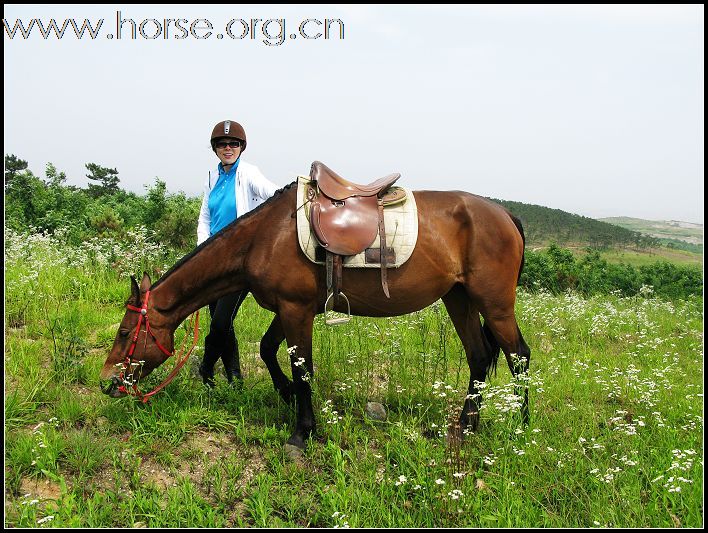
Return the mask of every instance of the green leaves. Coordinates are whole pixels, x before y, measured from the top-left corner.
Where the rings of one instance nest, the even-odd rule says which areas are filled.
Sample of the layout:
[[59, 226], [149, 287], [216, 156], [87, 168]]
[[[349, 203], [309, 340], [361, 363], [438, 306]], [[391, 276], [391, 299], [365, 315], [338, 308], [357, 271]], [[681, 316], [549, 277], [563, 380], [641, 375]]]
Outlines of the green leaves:
[[527, 250], [525, 256], [525, 264], [520, 281], [520, 286], [532, 291], [543, 289], [555, 294], [559, 294], [569, 290], [577, 291], [585, 296], [618, 293], [623, 296], [641, 295], [642, 286], [651, 286], [655, 295], [663, 298], [676, 299], [701, 295], [703, 290], [703, 279], [700, 269], [690, 266], [683, 266], [663, 261], [637, 267], [626, 264], [613, 264], [603, 259], [597, 250], [590, 249], [582, 258], [576, 258], [571, 251], [552, 244], [547, 250], [534, 252]]

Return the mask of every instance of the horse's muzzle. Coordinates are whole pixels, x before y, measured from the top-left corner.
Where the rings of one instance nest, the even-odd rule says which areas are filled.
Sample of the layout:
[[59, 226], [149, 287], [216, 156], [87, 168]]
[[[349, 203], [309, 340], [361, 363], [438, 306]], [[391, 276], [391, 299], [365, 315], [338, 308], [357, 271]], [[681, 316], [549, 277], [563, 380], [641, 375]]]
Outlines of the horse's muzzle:
[[114, 398], [118, 398], [122, 397], [127, 394], [119, 389], [121, 383], [119, 378], [115, 376], [108, 380], [100, 380], [100, 387], [102, 392]]

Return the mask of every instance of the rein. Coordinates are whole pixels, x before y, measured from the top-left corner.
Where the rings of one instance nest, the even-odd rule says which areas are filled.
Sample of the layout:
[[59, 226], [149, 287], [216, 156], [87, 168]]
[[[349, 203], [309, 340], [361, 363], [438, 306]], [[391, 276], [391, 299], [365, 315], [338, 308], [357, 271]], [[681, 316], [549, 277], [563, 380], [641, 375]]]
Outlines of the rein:
[[[174, 368], [161, 384], [149, 393], [144, 394], [139, 390], [137, 380], [133, 381], [132, 377], [134, 370], [127, 376], [123, 373], [130, 367], [142, 366], [143, 361], [137, 363], [133, 362], [133, 357], [143, 323], [145, 324], [146, 337], [144, 346], [146, 346], [148, 334], [152, 337], [153, 341], [160, 350], [169, 357], [175, 356], [175, 351], [171, 352], [161, 345], [150, 328], [149, 320], [147, 314], [147, 310], [150, 291], [147, 291], [141, 308], [126, 303], [127, 310], [140, 313], [137, 326], [136, 331], [124, 363], [120, 364], [123, 369], [119, 376], [123, 384], [119, 386], [118, 390], [127, 394], [133, 395], [140, 399], [143, 403], [147, 403], [148, 399], [161, 390], [173, 380], [188, 359], [197, 343], [198, 339], [199, 311], [195, 312], [193, 344], [187, 353], [181, 356], [175, 358], [176, 362]], [[132, 386], [132, 392], [126, 386]]]

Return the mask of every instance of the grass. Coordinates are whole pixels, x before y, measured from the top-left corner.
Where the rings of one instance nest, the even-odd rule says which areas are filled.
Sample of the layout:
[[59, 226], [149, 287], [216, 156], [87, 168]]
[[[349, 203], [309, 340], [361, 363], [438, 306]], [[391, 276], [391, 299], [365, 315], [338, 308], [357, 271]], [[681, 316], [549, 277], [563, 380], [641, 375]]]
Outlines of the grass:
[[606, 251], [601, 254], [604, 259], [611, 263], [625, 263], [637, 267], [651, 264], [661, 260], [667, 261], [681, 265], [686, 266], [692, 265], [699, 266], [703, 265], [703, 255], [678, 249], [660, 248], [643, 251], [639, 251], [627, 249]]
[[[665, 247], [638, 250], [634, 248], [615, 248], [604, 250], [600, 252], [601, 257], [609, 263], [616, 264], [624, 263], [634, 267], [639, 267], [649, 265], [661, 261], [666, 261], [683, 266], [702, 266], [703, 262], [703, 254], [677, 249], [673, 249]], [[581, 258], [587, 254], [587, 246], [583, 245], [572, 245], [565, 246], [572, 251], [574, 256]], [[547, 248], [545, 247], [534, 247], [533, 250], [538, 251]]]
[[[19, 527], [701, 527], [703, 523], [703, 408], [702, 299], [670, 302], [657, 299], [518, 293], [517, 316], [532, 353], [529, 382], [532, 418], [529, 427], [521, 426], [510, 374], [503, 363], [485, 386], [481, 428], [458, 446], [445, 441], [446, 425], [459, 414], [469, 376], [459, 340], [440, 302], [418, 313], [390, 319], [355, 318], [349, 325], [330, 329], [317, 319], [314, 335], [314, 397], [319, 433], [308, 445], [302, 463], [288, 459], [283, 447], [295, 422], [294, 412], [280, 400], [258, 355], [258, 342], [272, 316], [249, 297], [236, 318], [245, 383], [242, 390], [231, 389], [220, 374], [214, 391], [203, 388], [195, 370], [202, 352], [198, 349], [177, 379], [145, 406], [128, 398], [114, 401], [100, 393], [97, 377], [119, 322], [130, 283], [94, 256], [92, 270], [61, 258], [78, 256], [48, 242], [25, 240], [6, 245], [6, 318], [14, 317], [5, 337], [5, 526]], [[368, 401], [382, 402], [389, 413], [386, 422], [374, 422], [364, 414]], [[281, 347], [278, 358], [286, 369], [287, 353]], [[26, 264], [37, 265], [35, 274], [26, 272]]]

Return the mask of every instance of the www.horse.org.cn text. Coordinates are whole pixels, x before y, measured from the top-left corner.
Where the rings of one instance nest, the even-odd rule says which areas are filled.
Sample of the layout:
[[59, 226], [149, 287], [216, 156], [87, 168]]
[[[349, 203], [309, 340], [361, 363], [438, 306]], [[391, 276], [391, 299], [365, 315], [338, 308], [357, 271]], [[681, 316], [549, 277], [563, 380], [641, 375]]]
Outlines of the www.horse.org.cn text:
[[285, 18], [251, 19], [233, 18], [224, 24], [216, 24], [205, 18], [191, 20], [184, 18], [146, 18], [141, 20], [124, 16], [121, 11], [117, 11], [114, 26], [104, 25], [106, 19], [101, 18], [97, 20], [68, 18], [61, 20], [53, 18], [47, 20], [33, 18], [28, 21], [17, 19], [13, 21], [3, 19], [6, 40], [27, 40], [31, 38], [49, 40], [69, 39], [148, 40], [216, 39], [221, 40], [259, 41], [268, 46], [280, 46], [288, 40], [344, 40], [344, 22], [340, 19], [324, 19], [310, 18], [289, 22]]

